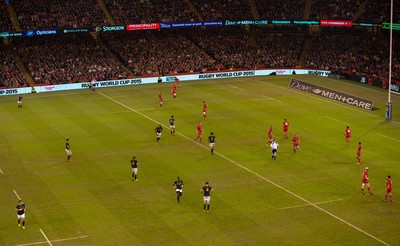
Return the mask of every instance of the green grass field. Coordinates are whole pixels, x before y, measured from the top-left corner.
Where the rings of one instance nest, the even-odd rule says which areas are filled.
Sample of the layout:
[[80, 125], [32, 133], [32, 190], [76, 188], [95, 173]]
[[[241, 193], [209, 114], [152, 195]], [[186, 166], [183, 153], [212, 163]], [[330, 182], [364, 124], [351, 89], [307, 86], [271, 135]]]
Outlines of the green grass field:
[[[96, 93], [84, 90], [24, 95], [22, 111], [17, 110], [17, 97], [0, 97], [0, 188], [0, 245], [400, 245], [400, 194], [397, 187], [400, 182], [400, 97], [393, 94], [393, 121], [386, 121], [384, 117], [387, 93], [380, 89], [353, 83], [312, 76], [295, 76], [301, 80], [374, 101], [376, 110], [370, 112], [287, 88], [291, 77], [281, 76], [265, 77], [182, 82], [176, 102], [172, 100], [169, 83], [98, 89]], [[201, 121], [204, 126], [204, 140], [212, 130], [217, 138], [216, 153], [211, 155], [207, 144], [192, 141], [196, 135], [196, 126]], [[283, 140], [282, 123], [285, 117], [290, 123], [290, 139], [297, 132], [301, 139], [300, 150], [293, 155], [291, 139]], [[266, 147], [267, 129], [271, 124], [280, 147], [276, 161], [271, 160], [270, 148]], [[26, 231], [18, 227], [15, 210], [19, 195], [27, 205]], [[215, 190], [212, 196], [210, 213], [204, 213], [201, 188], [207, 180]], [[360, 196], [361, 174], [365, 166], [369, 166], [369, 176], [373, 195]], [[394, 203], [383, 203], [387, 174], [392, 176], [394, 188]], [[178, 175], [185, 183], [180, 205], [177, 200], [172, 184]], [[139, 162], [138, 182], [132, 182], [130, 163], [131, 155], [136, 155]], [[66, 138], [70, 138], [73, 162], [67, 163], [64, 148]], [[357, 166], [355, 156], [358, 140], [363, 144], [362, 164]], [[168, 120], [171, 115], [176, 117], [177, 134], [170, 136]], [[160, 123], [165, 127], [160, 142], [156, 144], [154, 128]], [[344, 142], [344, 130], [348, 124], [354, 132], [349, 145]], [[208, 103], [208, 120], [202, 120], [202, 100]], [[158, 108], [158, 91], [164, 93], [164, 107]]]

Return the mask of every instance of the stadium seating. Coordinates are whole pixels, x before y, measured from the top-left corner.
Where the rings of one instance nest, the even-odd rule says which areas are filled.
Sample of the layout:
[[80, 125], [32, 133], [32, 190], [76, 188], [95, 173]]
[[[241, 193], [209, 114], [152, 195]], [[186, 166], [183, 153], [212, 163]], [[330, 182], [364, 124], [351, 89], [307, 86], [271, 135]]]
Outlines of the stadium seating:
[[125, 68], [105, 46], [100, 41], [93, 38], [89, 35], [70, 35], [66, 36], [40, 37], [20, 39], [15, 42], [17, 51], [35, 82], [39, 84], [55, 84], [81, 82], [91, 81], [94, 77], [97, 81], [121, 78], [125, 78], [129, 76]]
[[105, 3], [116, 23], [122, 25], [127, 24], [142, 23], [165, 22], [188, 21], [193, 21], [197, 20], [194, 13], [193, 13], [185, 2], [181, 0], [162, 0], [150, 1], [144, 0], [140, 1], [124, 0], [114, 1], [116, 0], [104, 0]]

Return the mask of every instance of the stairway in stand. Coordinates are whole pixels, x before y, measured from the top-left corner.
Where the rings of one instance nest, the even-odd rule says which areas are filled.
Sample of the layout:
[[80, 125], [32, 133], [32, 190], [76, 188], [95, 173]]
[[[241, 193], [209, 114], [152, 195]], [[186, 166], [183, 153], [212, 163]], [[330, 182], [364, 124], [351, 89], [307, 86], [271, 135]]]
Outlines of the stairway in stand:
[[103, 11], [108, 21], [109, 24], [110, 22], [110, 25], [115, 25], [115, 22], [108, 9], [103, 0], [98, 0], [98, 3], [101, 8]]
[[13, 6], [11, 5], [13, 4], [8, 4], [7, 7], [8, 12], [10, 16], [14, 27], [18, 32], [22, 30], [21, 27], [20, 23], [19, 23], [17, 15]]

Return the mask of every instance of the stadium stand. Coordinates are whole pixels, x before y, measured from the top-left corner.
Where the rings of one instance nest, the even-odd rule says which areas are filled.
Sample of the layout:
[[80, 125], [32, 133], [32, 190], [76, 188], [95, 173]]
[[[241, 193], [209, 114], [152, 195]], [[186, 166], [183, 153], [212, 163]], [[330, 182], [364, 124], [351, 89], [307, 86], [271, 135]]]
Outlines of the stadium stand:
[[7, 7], [4, 1], [0, 1], [0, 32], [11, 31], [15, 31], [10, 16], [8, 12]]
[[194, 6], [205, 20], [232, 20], [249, 19], [253, 19], [248, 1], [238, 0], [219, 1], [215, 0], [191, 0]]
[[76, 1], [72, 0], [37, 0], [33, 1], [29, 0], [20, 0], [12, 2], [22, 28], [26, 30], [34, 29], [57, 28], [77, 28], [109, 24], [104, 13], [98, 4], [97, 0]]
[[13, 49], [13, 47], [7, 47], [3, 45], [0, 45], [0, 62], [1, 60], [0, 69], [0, 87], [18, 87], [29, 86], [29, 84], [25, 78], [24, 78], [23, 74], [20, 70], [15, 60], [15, 53]]
[[[298, 27], [261, 27], [226, 26], [216, 27], [162, 30], [106, 32], [97, 34], [97, 39], [88, 34], [72, 34], [49, 37], [12, 38], [0, 46], [0, 58], [1, 62], [0, 87], [24, 86], [28, 84], [20, 70], [15, 58], [19, 57], [36, 84], [49, 84], [83, 82], [95, 79], [99, 81], [133, 76], [156, 76], [167, 74], [187, 73], [234, 69], [275, 68], [297, 68], [304, 57], [304, 67], [312, 69], [325, 69], [369, 75], [384, 79], [388, 74], [388, 34], [381, 29], [351, 28], [320, 28], [318, 32], [314, 32], [306, 26]], [[265, 0], [244, 1], [234, 0], [219, 1], [213, 0], [139, 0], [135, 1], [121, 0], [103, 0], [113, 19], [119, 25], [138, 23], [181, 21], [198, 21], [190, 7], [194, 7], [204, 20], [224, 19], [235, 20], [253, 18], [250, 6], [256, 5], [260, 18], [291, 19], [301, 19], [304, 14], [305, 5], [309, 0], [290, 1], [284, 0], [269, 1]], [[40, 0], [36, 1], [14, 0], [12, 3], [23, 28], [30, 29], [97, 26], [109, 24], [97, 0], [80, 1]], [[358, 21], [382, 22], [387, 20], [390, 6], [377, 0], [367, 0], [361, 9], [361, 0], [312, 0], [310, 19], [351, 19], [360, 14]], [[0, 2], [0, 31], [14, 30], [5, 3]], [[400, 66], [397, 52], [400, 48], [398, 35], [394, 35], [393, 57], [394, 75], [400, 76]], [[395, 20], [400, 20], [400, 12], [395, 8]]]
[[197, 20], [194, 13], [189, 8], [187, 4], [182, 0], [155, 0], [151, 1], [145, 0], [138, 1], [126, 0], [104, 0], [105, 3], [110, 12], [113, 17], [114, 21], [118, 24], [150, 23], [157, 22], [166, 22], [189, 21], [193, 21]]
[[[269, 33], [266, 29], [254, 30], [254, 34], [250, 35], [242, 28], [234, 27], [220, 27], [218, 28], [209, 28], [206, 30], [195, 29], [191, 30], [190, 36], [194, 42], [206, 52], [216, 59], [219, 68], [232, 69], [242, 69], [267, 68], [276, 68], [293, 67], [297, 65], [303, 40], [303, 35], [291, 34], [293, 35]], [[255, 39], [250, 38], [254, 35]]]
[[90, 81], [94, 78], [99, 81], [103, 80], [127, 78], [129, 75], [124, 67], [106, 47], [98, 40], [89, 35], [68, 35], [68, 37], [64, 36], [40, 37], [20, 39], [16, 40], [16, 44], [17, 51], [27, 69], [34, 80], [35, 84], [55, 84], [81, 82], [85, 82]]
[[303, 19], [304, 12], [305, 6], [305, 0], [292, 1], [284, 0], [267, 1], [265, 0], [256, 0], [256, 5], [261, 19]]
[[136, 76], [170, 74], [183, 73], [198, 72], [215, 69], [215, 62], [212, 58], [182, 35], [178, 35], [179, 31], [169, 30], [161, 31], [145, 31], [139, 32], [103, 33], [101, 36], [105, 42], [121, 59], [134, 73]]
[[[312, 39], [312, 48], [306, 58], [305, 67], [315, 69], [325, 69], [332, 70], [347, 71], [358, 74], [365, 74], [380, 78], [385, 78], [388, 76], [389, 52], [389, 39], [383, 35], [376, 36], [374, 35], [367, 36], [353, 35], [325, 35], [314, 35]], [[396, 54], [393, 58], [395, 76], [397, 76], [399, 70], [398, 57]], [[400, 48], [399, 43], [395, 41], [393, 48], [395, 50]]]
[[[389, 22], [390, 20], [390, 1], [373, 0], [369, 0], [362, 14], [359, 19], [359, 21], [376, 23]], [[397, 1], [397, 5], [394, 6], [393, 17], [393, 22], [395, 23], [399, 23], [400, 21], [400, 13], [399, 4]], [[396, 1], [394, 1], [394, 4], [396, 4]]]
[[360, 0], [313, 0], [313, 3], [310, 17], [313, 19], [337, 19], [352, 20], [355, 14], [358, 10], [360, 6]]

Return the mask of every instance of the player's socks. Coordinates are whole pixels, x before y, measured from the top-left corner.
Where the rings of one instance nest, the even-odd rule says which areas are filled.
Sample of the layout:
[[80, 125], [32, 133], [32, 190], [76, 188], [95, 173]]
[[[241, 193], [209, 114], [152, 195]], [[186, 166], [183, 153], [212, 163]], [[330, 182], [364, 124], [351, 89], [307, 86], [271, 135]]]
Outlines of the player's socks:
[[210, 210], [210, 205], [208, 203], [207, 208], [207, 212], [211, 211]]
[[203, 207], [204, 213], [206, 210], [206, 204], [204, 204]]
[[178, 195], [177, 198], [178, 203], [180, 203], [180, 199]]

